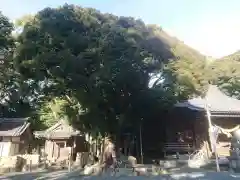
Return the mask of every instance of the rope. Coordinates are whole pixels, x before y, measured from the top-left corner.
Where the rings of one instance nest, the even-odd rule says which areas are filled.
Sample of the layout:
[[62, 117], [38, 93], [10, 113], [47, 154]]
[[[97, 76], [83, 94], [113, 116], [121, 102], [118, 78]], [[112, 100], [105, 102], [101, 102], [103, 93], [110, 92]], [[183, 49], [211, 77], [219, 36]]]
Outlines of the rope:
[[220, 127], [220, 129], [226, 132], [231, 133], [234, 131], [237, 131], [235, 130], [239, 129], [240, 125], [237, 125], [237, 126], [231, 129], [225, 129]]
[[238, 125], [231, 129], [227, 129], [223, 128], [220, 127], [215, 125], [215, 127], [217, 127], [221, 130], [221, 134], [222, 133], [228, 136], [228, 137], [232, 137], [232, 134], [230, 134], [240, 128], [240, 125]]

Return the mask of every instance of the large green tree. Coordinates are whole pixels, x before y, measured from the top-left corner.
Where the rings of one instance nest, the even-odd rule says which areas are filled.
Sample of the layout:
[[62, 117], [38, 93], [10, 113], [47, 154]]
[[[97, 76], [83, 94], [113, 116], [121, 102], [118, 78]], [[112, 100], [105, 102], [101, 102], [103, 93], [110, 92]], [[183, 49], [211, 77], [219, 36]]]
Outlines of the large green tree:
[[[166, 48], [164, 43], [157, 38], [149, 27], [146, 26], [142, 21], [131, 18], [114, 16], [109, 14], [103, 14], [93, 9], [88, 9], [70, 5], [65, 5], [58, 8], [47, 8], [39, 12], [31, 19], [31, 23], [26, 23], [18, 39], [19, 45], [16, 52], [16, 56], [15, 60], [18, 66], [18, 69], [24, 79], [30, 83], [32, 94], [37, 94], [36, 102], [41, 103], [57, 98], [67, 101], [69, 103], [65, 110], [68, 115], [70, 121], [77, 124], [79, 119], [87, 128], [96, 128], [106, 131], [113, 131], [115, 134], [125, 122], [132, 123], [137, 123], [139, 119], [146, 117], [149, 112], [144, 111], [144, 107], [152, 103], [156, 103], [151, 92], [148, 87], [151, 72], [155, 72], [172, 54], [166, 50], [164, 55], [161, 48]], [[162, 45], [158, 49], [152, 44]]]

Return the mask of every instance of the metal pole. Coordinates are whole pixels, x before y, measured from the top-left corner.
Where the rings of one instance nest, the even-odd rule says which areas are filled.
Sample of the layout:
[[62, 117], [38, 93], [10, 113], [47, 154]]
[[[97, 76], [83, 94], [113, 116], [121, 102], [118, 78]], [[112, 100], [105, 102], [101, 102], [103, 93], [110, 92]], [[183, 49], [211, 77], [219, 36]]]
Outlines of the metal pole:
[[30, 173], [32, 170], [32, 159], [30, 159], [30, 163], [29, 166], [30, 164], [29, 169]]
[[[213, 131], [211, 120], [211, 114], [209, 110], [207, 98], [206, 99], [206, 107], [205, 107], [206, 109], [208, 121], [209, 127], [209, 135], [212, 151], [213, 149], [212, 143], [213, 139], [212, 135]], [[214, 148], [215, 152], [215, 156], [216, 166], [217, 172], [220, 172], [220, 169], [218, 160], [218, 156], [217, 152], [216, 147]]]
[[[143, 148], [142, 148], [142, 121], [141, 121], [141, 124], [140, 124], [140, 130], [139, 133], [140, 133], [140, 155], [141, 155], [141, 164], [143, 164]], [[141, 119], [142, 120], [142, 119]]]
[[71, 172], [71, 167], [72, 153], [72, 147], [70, 147], [69, 155], [68, 160], [68, 172]]

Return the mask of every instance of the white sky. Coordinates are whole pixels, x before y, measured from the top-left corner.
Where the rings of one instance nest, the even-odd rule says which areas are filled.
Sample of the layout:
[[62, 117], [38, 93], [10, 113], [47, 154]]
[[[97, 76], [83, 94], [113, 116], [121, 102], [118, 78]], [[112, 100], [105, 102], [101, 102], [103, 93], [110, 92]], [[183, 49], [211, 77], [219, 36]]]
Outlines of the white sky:
[[26, 14], [33, 13], [47, 6], [51, 6], [54, 7], [63, 4], [65, 2], [77, 4], [84, 6], [96, 8], [104, 12], [109, 12], [118, 15], [131, 16], [143, 19], [146, 23], [157, 24], [161, 26], [165, 30], [190, 46], [204, 54], [216, 58], [228, 55], [240, 49], [240, 0], [162, 0], [87, 0], [1, 0], [0, 12], [1, 11], [13, 20]]
[[217, 58], [228, 55], [237, 51], [240, 50], [240, 23], [239, 16], [235, 16], [231, 19], [218, 19], [212, 20], [210, 19], [207, 21], [199, 23], [197, 27], [196, 26], [190, 27], [189, 31], [185, 33], [178, 32], [173, 29], [165, 29], [168, 33], [182, 40], [188, 45], [194, 48], [204, 54], [210, 56]]

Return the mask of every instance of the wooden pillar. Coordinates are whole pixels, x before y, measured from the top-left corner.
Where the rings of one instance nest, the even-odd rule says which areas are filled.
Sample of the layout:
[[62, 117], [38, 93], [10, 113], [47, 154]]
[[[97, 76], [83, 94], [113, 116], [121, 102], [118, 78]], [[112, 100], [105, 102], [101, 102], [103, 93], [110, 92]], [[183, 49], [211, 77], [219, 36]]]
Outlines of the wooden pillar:
[[52, 142], [52, 153], [51, 153], [52, 155], [51, 160], [54, 156], [54, 148], [55, 150], [54, 145], [54, 141], [50, 141]]
[[136, 146], [135, 144], [136, 148], [136, 154], [138, 159], [140, 159], [140, 153], [139, 148], [140, 150], [139, 146], [140, 148], [139, 143], [139, 138], [136, 137]]
[[127, 141], [125, 135], [124, 138], [124, 155], [127, 156]]
[[194, 148], [197, 148], [197, 141], [196, 136], [196, 132], [195, 127], [196, 121], [195, 119], [192, 123], [192, 132], [193, 138], [192, 136], [193, 140], [193, 144]]
[[[205, 126], [205, 119], [202, 118], [204, 118], [201, 113], [199, 113], [201, 114], [197, 113], [196, 118], [195, 125], [194, 123], [194, 128], [196, 148], [197, 149], [201, 148], [202, 143], [203, 144], [206, 139], [206, 134], [207, 132]], [[204, 127], [202, 126], [203, 124], [204, 126]]]

